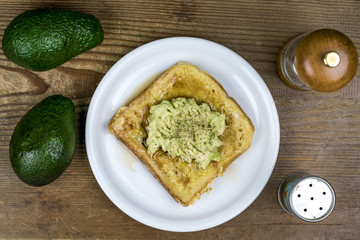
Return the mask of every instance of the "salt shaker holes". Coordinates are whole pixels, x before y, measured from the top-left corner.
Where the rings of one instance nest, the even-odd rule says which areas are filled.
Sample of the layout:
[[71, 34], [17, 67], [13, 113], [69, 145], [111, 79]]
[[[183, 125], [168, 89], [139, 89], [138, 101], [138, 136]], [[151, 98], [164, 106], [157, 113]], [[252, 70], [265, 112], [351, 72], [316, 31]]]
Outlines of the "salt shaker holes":
[[[326, 218], [333, 210], [335, 203], [335, 194], [330, 184], [322, 178], [304, 173], [298, 172], [299, 173], [294, 173], [287, 176], [280, 185], [278, 191], [278, 196], [279, 202], [285, 211], [292, 215], [296, 216], [305, 221], [310, 222], [317, 222]], [[287, 194], [283, 195], [285, 191]]]

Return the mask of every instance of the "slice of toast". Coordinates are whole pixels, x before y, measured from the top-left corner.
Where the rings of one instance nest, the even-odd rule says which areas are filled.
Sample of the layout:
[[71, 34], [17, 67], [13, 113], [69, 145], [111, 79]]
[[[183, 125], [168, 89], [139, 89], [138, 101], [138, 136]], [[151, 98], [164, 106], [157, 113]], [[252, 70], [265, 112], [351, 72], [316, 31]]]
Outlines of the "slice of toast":
[[[199, 70], [196, 66], [181, 62], [174, 65], [158, 77], [155, 82], [131, 102], [128, 106], [121, 107], [108, 124], [109, 131], [113, 134], [129, 148], [146, 166], [150, 171], [166, 189], [176, 201], [185, 206], [192, 204], [205, 192], [211, 190], [210, 185], [215, 178], [223, 173], [230, 163], [250, 147], [254, 131], [254, 127], [251, 121], [236, 102], [230, 97], [219, 83], [214, 78], [203, 71]], [[146, 120], [151, 106], [159, 103], [163, 100], [169, 100], [178, 97], [193, 98], [199, 103], [205, 102], [214, 110], [225, 114], [226, 118], [226, 128], [220, 139], [223, 143], [219, 148], [220, 158], [219, 162], [212, 161], [205, 169], [198, 168], [194, 162], [188, 163], [175, 158], [175, 159], [170, 158], [166, 153], [160, 150], [151, 157], [146, 148], [145, 141], [147, 137], [146, 126]]]

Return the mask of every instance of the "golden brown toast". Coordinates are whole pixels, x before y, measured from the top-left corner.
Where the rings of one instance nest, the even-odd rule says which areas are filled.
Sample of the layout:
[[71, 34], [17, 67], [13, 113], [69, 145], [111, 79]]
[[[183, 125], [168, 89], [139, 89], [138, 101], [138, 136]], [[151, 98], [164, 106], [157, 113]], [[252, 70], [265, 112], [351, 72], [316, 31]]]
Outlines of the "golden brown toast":
[[[197, 68], [196, 66], [185, 63], [178, 63], [170, 68], [158, 77], [155, 82], [137, 97], [127, 107], [121, 107], [109, 123], [109, 131], [113, 134], [129, 148], [146, 166], [150, 171], [166, 189], [176, 201], [185, 206], [192, 204], [205, 192], [211, 190], [210, 185], [215, 178], [223, 173], [230, 163], [250, 147], [254, 131], [254, 127], [251, 121], [236, 102], [230, 97], [219, 83], [211, 76]], [[163, 100], [169, 100], [178, 97], [193, 98], [199, 103], [205, 102], [214, 110], [226, 115], [226, 128], [223, 134], [220, 138], [223, 143], [219, 148], [220, 158], [219, 162], [212, 161], [204, 170], [197, 167], [193, 160], [191, 163], [182, 161], [176, 158], [172, 159], [167, 154], [160, 150], [151, 157], [146, 148], [144, 143], [147, 137], [146, 126], [146, 120], [151, 106], [159, 103]]]

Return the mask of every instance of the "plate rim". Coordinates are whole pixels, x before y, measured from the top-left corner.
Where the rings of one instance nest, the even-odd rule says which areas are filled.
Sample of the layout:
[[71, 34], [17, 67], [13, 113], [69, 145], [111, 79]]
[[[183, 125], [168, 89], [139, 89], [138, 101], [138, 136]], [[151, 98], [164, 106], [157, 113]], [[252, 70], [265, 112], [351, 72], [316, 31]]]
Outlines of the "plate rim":
[[[85, 138], [86, 150], [91, 169], [96, 180], [102, 190], [105, 194], [112, 202], [117, 207], [131, 218], [148, 226], [162, 230], [177, 232], [190, 232], [208, 229], [222, 224], [230, 220], [238, 215], [252, 204], [256, 200], [267, 184], [273, 172], [277, 160], [280, 144], [280, 125], [279, 118], [275, 103], [270, 91], [262, 78], [256, 70], [244, 59], [234, 51], [218, 43], [201, 38], [193, 37], [172, 37], [164, 38], [147, 43], [136, 48], [125, 55], [116, 62], [105, 74], [92, 95], [87, 114], [85, 128]], [[90, 138], [90, 126], [94, 117], [89, 118], [89, 116], [94, 110], [97, 105], [96, 101], [101, 96], [101, 92], [105, 90], [107, 84], [111, 81], [111, 77], [115, 72], [119, 71], [119, 66], [126, 65], [127, 60], [134, 58], [139, 54], [148, 49], [156, 45], [161, 45], [173, 41], [190, 41], [202, 42], [213, 45], [223, 51], [225, 51], [241, 60], [241, 62], [245, 64], [247, 69], [251, 71], [251, 74], [256, 76], [256, 78], [262, 80], [257, 82], [266, 96], [266, 100], [272, 100], [268, 103], [270, 108], [270, 112], [276, 125], [274, 128], [275, 137], [276, 139], [274, 155], [272, 161], [271, 167], [264, 178], [266, 180], [262, 183], [262, 187], [257, 190], [255, 195], [251, 201], [250, 201], [240, 209], [224, 219], [207, 224], [200, 224], [196, 226], [187, 227], [165, 226], [157, 223], [145, 221], [135, 213], [129, 209], [119, 205], [112, 193], [108, 189], [105, 182], [100, 177], [97, 171], [96, 164], [92, 158], [95, 157], [93, 152], [94, 150], [88, 146], [92, 142]]]

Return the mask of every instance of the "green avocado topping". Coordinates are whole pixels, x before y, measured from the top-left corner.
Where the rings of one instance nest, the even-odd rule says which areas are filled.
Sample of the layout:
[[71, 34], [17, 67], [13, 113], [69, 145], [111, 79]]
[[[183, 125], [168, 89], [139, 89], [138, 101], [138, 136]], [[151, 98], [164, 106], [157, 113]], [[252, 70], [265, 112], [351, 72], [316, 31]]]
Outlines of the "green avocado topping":
[[205, 169], [211, 161], [220, 161], [220, 155], [217, 148], [223, 144], [219, 138], [223, 133], [225, 129], [225, 115], [215, 111], [211, 111], [209, 105], [205, 103], [197, 104], [193, 98], [188, 99], [180, 97], [169, 101], [165, 100], [158, 104], [151, 106], [149, 115], [147, 119], [148, 123], [147, 129], [148, 133], [148, 137], [146, 140], [147, 150], [150, 155], [154, 155], [160, 148], [169, 154], [171, 158], [179, 157], [182, 161], [190, 162], [194, 160], [197, 166], [202, 169]]

